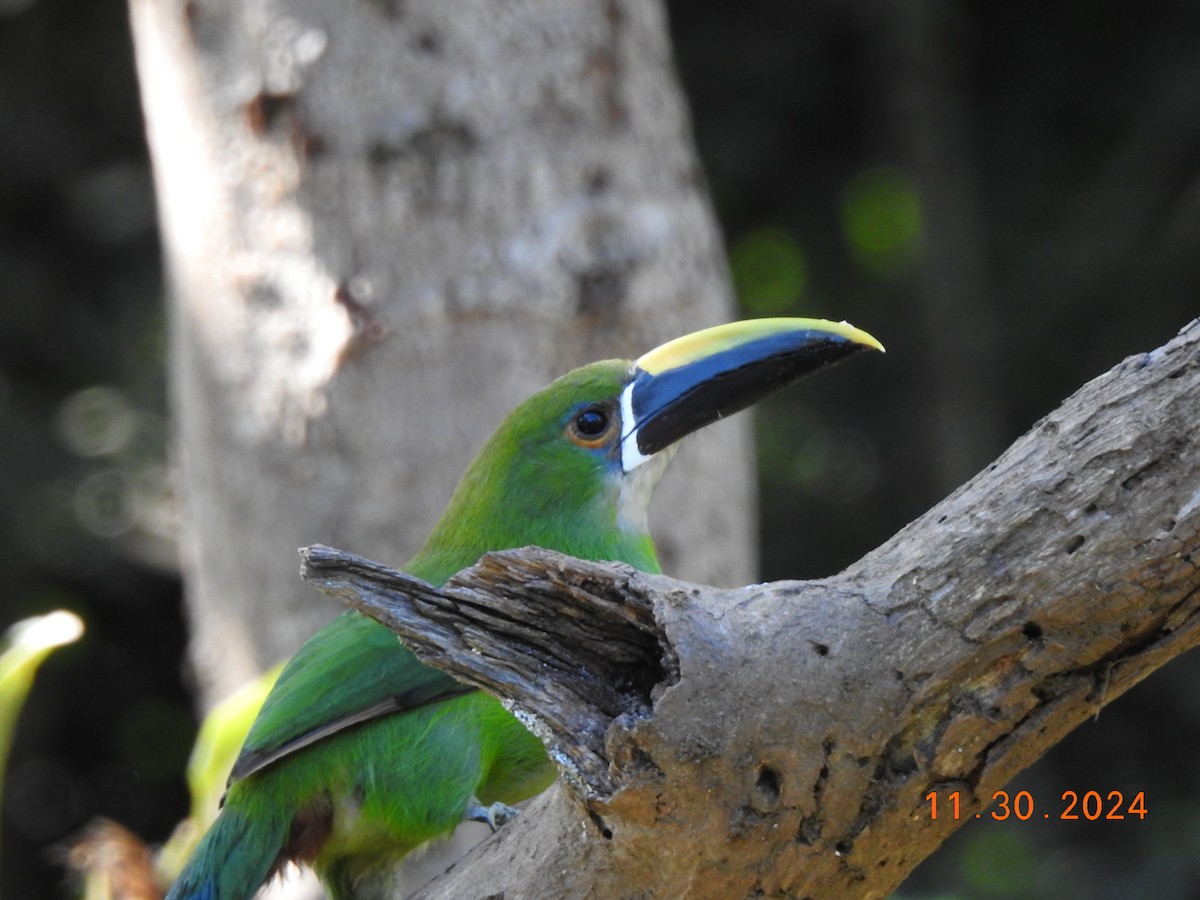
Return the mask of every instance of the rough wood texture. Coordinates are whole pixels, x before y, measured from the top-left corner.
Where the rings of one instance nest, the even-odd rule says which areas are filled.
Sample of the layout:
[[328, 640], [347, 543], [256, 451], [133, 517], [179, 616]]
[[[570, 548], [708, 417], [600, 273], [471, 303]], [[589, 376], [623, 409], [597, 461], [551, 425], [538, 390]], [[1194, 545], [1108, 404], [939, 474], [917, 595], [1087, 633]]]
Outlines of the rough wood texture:
[[306, 577], [391, 626], [431, 662], [509, 698], [537, 724], [568, 776], [521, 817], [423, 892], [421, 897], [884, 897], [960, 823], [946, 816], [931, 821], [926, 793], [962, 791], [964, 820], [989, 804], [992, 793], [1090, 715], [1200, 638], [1200, 319], [1162, 349], [1129, 359], [1085, 386], [964, 487], [845, 572], [829, 579], [716, 590], [532, 550], [490, 556], [440, 592], [323, 548], [306, 553]]
[[[334, 612], [331, 605], [296, 583], [286, 566], [294, 548], [320, 539], [400, 565], [420, 546], [473, 453], [514, 405], [561, 373], [596, 358], [636, 356], [663, 340], [732, 317], [722, 246], [693, 150], [686, 107], [675, 79], [662, 3], [576, 0], [327, 3], [316, 0], [129, 0], [171, 284], [171, 373], [176, 444], [188, 528], [182, 543], [196, 663], [206, 704], [291, 652]], [[656, 524], [671, 568], [696, 579], [738, 584], [754, 571], [749, 424], [737, 419], [714, 430], [681, 456], [659, 492], [677, 514]], [[688, 490], [689, 481], [707, 484], [704, 498]]]
[[441, 589], [356, 556], [319, 545], [302, 550], [304, 579], [379, 620], [407, 641], [423, 659], [499, 696], [512, 699], [536, 731], [549, 743], [565, 774], [589, 795], [612, 793], [604, 739], [611, 721], [622, 716], [649, 716], [656, 690], [677, 680], [677, 667], [641, 582], [643, 576], [628, 566], [590, 564], [537, 548], [490, 554]]

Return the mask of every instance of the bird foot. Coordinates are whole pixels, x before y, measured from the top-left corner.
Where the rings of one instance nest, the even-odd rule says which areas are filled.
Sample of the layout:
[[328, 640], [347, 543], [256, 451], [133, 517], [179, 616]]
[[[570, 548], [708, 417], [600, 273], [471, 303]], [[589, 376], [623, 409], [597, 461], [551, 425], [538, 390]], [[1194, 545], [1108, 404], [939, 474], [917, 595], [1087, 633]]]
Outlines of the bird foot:
[[466, 819], [486, 823], [493, 833], [517, 816], [519, 810], [501, 802], [497, 802], [484, 806], [473, 799], [466, 809]]

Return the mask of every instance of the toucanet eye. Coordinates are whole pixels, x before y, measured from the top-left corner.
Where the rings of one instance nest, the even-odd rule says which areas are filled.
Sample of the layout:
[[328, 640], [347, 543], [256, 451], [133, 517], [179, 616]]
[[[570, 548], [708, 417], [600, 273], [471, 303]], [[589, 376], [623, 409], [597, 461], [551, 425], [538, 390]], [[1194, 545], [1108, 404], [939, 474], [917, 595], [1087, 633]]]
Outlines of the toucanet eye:
[[611, 408], [602, 404], [585, 407], [572, 418], [567, 429], [567, 435], [573, 443], [584, 447], [595, 448], [604, 446], [613, 435], [616, 416]]
[[608, 428], [608, 415], [604, 410], [597, 408], [589, 408], [580, 413], [575, 420], [576, 431], [583, 437], [593, 438], [602, 434]]

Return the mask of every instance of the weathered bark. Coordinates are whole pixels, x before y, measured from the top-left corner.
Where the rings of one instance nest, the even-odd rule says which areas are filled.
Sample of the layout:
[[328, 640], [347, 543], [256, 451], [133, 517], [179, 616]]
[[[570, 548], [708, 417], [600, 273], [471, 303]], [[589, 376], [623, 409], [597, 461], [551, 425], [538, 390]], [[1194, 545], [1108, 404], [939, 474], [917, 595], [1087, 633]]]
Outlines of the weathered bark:
[[[171, 371], [176, 444], [186, 509], [183, 547], [195, 662], [206, 704], [292, 650], [336, 609], [296, 584], [287, 562], [296, 547], [322, 540], [399, 564], [419, 546], [473, 452], [514, 404], [567, 369], [599, 357], [636, 355], [665, 338], [729, 318], [732, 307], [719, 237], [704, 194], [659, 3], [577, 0], [323, 3], [310, 0], [131, 0], [130, 8], [171, 282]], [[663, 490], [675, 515], [655, 524], [671, 567], [699, 580], [738, 583], [753, 572], [751, 480], [746, 424], [719, 428], [683, 457]], [[689, 481], [707, 484], [703, 499], [687, 489]]]
[[[717, 590], [533, 550], [492, 555], [439, 590], [321, 547], [306, 551], [306, 578], [390, 626], [430, 662], [510, 699], [544, 737], [566, 776], [522, 816], [419, 895], [424, 898], [885, 896], [955, 828], [988, 805], [994, 793], [1081, 722], [1161, 665], [1200, 642], [1200, 325], [1199, 319], [1163, 348], [1125, 361], [1069, 398], [972, 481], [845, 572], [828, 579]], [[930, 816], [929, 792], [961, 792], [961, 818]]]

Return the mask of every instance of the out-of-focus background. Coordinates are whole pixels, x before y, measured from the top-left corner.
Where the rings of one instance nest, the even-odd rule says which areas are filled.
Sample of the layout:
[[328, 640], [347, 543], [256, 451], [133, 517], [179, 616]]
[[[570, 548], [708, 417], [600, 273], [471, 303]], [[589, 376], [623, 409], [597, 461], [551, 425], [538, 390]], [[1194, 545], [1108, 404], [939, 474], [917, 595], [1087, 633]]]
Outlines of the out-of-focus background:
[[[1200, 6], [1181, 0], [1069, 3], [750, 1], [737, 3], [669, 2], [678, 65], [744, 313], [847, 317], [887, 343], [886, 367], [850, 367], [772, 400], [757, 416], [762, 478], [762, 578], [828, 575], [871, 549], [983, 466], [1075, 388], [1128, 355], [1158, 347], [1200, 311]], [[52, 656], [37, 677], [11, 751], [0, 821], [0, 897], [70, 897], [61, 863], [66, 846], [92, 816], [110, 816], [151, 840], [162, 841], [187, 807], [182, 771], [195, 726], [182, 663], [186, 636], [171, 543], [177, 517], [166, 462], [162, 272], [125, 8], [121, 0], [0, 0], [0, 626], [50, 609], [68, 607], [86, 620], [86, 637]], [[1057, 811], [1063, 790], [1145, 792], [1148, 816], [1119, 822], [977, 822], [962, 829], [903, 886], [904, 897], [1188, 897], [1200, 895], [1200, 658], [1183, 658], [1105, 710], [1010, 787]]]

